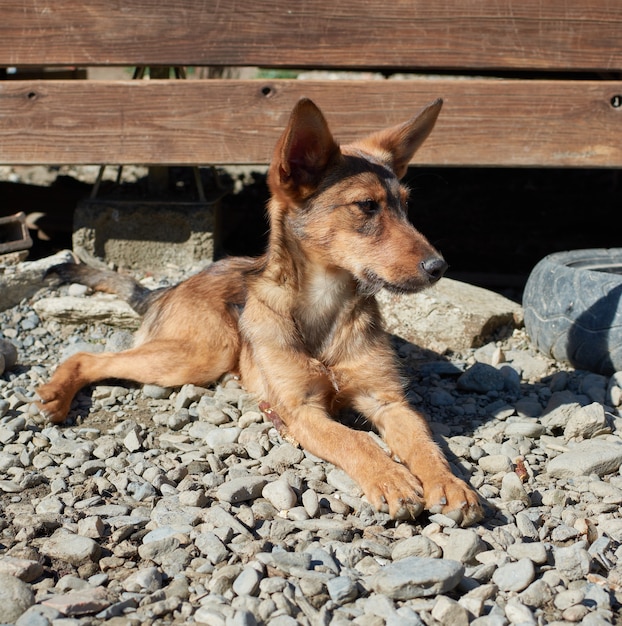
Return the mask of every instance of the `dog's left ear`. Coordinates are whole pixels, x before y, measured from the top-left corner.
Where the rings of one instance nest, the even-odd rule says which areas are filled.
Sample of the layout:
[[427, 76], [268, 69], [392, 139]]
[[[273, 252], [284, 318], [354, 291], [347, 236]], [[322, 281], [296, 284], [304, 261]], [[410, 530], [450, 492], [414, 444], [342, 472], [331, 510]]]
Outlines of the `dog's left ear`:
[[339, 153], [339, 147], [332, 136], [322, 112], [310, 99], [302, 98], [295, 106], [290, 116], [289, 122], [276, 147], [271, 168], [279, 188], [303, 196], [312, 191], [332, 159]]
[[439, 98], [425, 107], [415, 116], [405, 123], [380, 131], [371, 135], [357, 144], [373, 153], [379, 153], [389, 154], [391, 159], [390, 165], [398, 178], [402, 178], [406, 173], [409, 164], [414, 154], [423, 143], [432, 130], [442, 107], [443, 101]]

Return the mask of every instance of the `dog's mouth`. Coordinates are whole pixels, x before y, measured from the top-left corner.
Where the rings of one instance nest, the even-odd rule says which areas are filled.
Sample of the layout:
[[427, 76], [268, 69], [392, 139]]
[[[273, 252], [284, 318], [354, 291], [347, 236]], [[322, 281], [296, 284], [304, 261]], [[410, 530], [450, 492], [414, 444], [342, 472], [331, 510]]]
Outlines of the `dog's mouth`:
[[363, 273], [363, 278], [358, 278], [358, 291], [363, 295], [371, 296], [375, 295], [383, 288], [395, 294], [403, 294], [414, 293], [422, 290], [437, 282], [438, 278], [424, 277], [412, 277], [398, 283], [389, 282], [381, 277], [372, 270], [367, 268]]

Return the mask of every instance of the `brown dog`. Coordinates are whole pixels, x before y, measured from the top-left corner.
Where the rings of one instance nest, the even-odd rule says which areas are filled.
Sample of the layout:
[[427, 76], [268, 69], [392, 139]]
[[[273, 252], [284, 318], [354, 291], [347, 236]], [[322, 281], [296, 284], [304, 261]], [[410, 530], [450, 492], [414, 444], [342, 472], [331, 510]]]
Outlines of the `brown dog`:
[[[145, 317], [134, 348], [120, 353], [74, 355], [59, 366], [49, 383], [39, 388], [40, 409], [53, 423], [65, 420], [73, 396], [82, 386], [111, 377], [167, 386], [204, 385], [229, 372], [239, 372], [244, 387], [269, 406], [271, 417], [278, 416], [290, 435], [312, 453], [342, 468], [359, 483], [370, 503], [395, 517], [416, 516], [423, 508], [448, 514], [465, 526], [482, 518], [477, 495], [451, 472], [448, 463], [433, 440], [425, 420], [406, 401], [388, 338], [382, 327], [375, 294], [383, 287], [395, 292], [416, 292], [439, 280], [447, 267], [442, 257], [409, 222], [406, 215], [407, 190], [399, 183], [415, 151], [430, 133], [443, 103], [435, 101], [406, 123], [375, 133], [356, 143], [341, 147], [336, 143], [319, 108], [305, 98], [297, 103], [275, 150], [267, 178], [272, 196], [268, 206], [271, 228], [268, 250], [262, 258], [232, 258], [220, 261], [171, 289], [151, 292], [130, 278], [69, 263], [55, 269], [63, 279], [82, 282], [96, 289], [118, 293]], [[396, 460], [387, 455], [366, 432], [352, 430], [333, 418], [343, 407], [352, 407], [368, 419], [384, 438]]]

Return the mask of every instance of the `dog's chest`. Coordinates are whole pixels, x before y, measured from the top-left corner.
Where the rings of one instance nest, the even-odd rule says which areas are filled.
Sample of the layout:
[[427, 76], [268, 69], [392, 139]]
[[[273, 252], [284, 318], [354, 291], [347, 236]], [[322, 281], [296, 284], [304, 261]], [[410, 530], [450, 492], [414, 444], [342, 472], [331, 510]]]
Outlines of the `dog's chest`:
[[342, 271], [317, 271], [308, 276], [303, 293], [298, 304], [297, 319], [299, 330], [306, 347], [310, 353], [317, 357], [332, 341], [338, 328], [344, 323], [344, 318], [351, 306], [351, 302], [354, 292], [349, 275]]

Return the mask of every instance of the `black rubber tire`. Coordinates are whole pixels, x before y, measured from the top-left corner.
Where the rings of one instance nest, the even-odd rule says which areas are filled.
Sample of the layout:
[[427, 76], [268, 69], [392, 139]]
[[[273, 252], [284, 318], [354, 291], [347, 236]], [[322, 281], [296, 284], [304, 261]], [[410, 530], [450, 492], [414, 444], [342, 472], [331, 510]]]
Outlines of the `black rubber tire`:
[[540, 351], [556, 359], [569, 362], [576, 368], [607, 375], [622, 370], [622, 248], [574, 250], [554, 253], [543, 258], [534, 268], [527, 281], [523, 296], [525, 327], [531, 339]]

